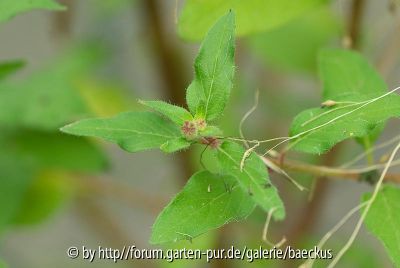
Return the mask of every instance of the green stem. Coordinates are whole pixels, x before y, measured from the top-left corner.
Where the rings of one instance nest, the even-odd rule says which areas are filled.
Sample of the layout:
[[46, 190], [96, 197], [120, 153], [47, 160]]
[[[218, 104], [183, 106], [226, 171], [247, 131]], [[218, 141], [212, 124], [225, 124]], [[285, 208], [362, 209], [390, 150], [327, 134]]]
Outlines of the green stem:
[[369, 165], [373, 165], [375, 161], [374, 160], [373, 150], [371, 150], [371, 142], [368, 136], [364, 136], [366, 137], [363, 137], [363, 142], [367, 160], [367, 162]]

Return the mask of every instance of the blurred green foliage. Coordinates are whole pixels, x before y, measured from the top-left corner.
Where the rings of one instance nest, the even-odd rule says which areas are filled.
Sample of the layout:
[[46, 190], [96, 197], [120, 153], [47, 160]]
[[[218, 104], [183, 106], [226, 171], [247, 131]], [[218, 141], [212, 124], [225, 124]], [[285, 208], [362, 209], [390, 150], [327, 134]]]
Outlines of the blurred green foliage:
[[12, 61], [8, 61], [2, 62], [0, 64], [0, 80], [2, 80], [6, 78], [7, 76], [12, 74], [25, 65], [25, 62], [21, 60], [16, 60]]
[[304, 14], [315, 8], [327, 3], [327, 0], [304, 0], [300, 1], [282, 0], [249, 0], [245, 1], [237, 0], [187, 0], [179, 17], [178, 32], [181, 37], [190, 40], [197, 40], [202, 39], [207, 31], [213, 24], [216, 20], [231, 9], [236, 13], [237, 27], [236, 33], [240, 36], [264, 31], [271, 30]]
[[5, 154], [2, 149], [0, 156], [0, 169], [2, 181], [0, 200], [0, 231], [2, 234], [4, 230], [12, 221], [19, 210], [26, 191], [33, 178], [32, 173], [32, 166], [26, 163], [14, 154], [10, 153]]
[[337, 16], [333, 14], [332, 10], [324, 7], [312, 11], [277, 28], [249, 37], [249, 43], [256, 54], [265, 62], [268, 67], [273, 67], [277, 70], [282, 71], [290, 71], [294, 73], [315, 73], [317, 69], [317, 53], [321, 48], [333, 45], [336, 40], [337, 43], [339, 35], [343, 31], [342, 26]]
[[76, 85], [77, 89], [81, 97], [88, 108], [94, 114], [101, 117], [110, 116], [118, 113], [124, 111], [132, 110], [133, 109], [137, 109], [137, 106], [132, 99], [132, 96], [128, 96], [130, 95], [125, 92], [127, 91], [125, 87], [114, 82], [107, 81], [100, 79], [96, 78], [96, 79], [88, 77], [89, 78], [77, 80]]
[[53, 131], [64, 124], [78, 118], [89, 115], [90, 113], [74, 84], [99, 62], [101, 55], [101, 50], [87, 46], [84, 46], [71, 49], [48, 66], [40, 70], [35, 72], [25, 79], [16, 82], [12, 81], [3, 81], [0, 85], [0, 106], [3, 111], [0, 116], [0, 125], [8, 127], [28, 127], [49, 131]]
[[76, 186], [74, 183], [74, 174], [69, 174], [64, 171], [54, 170], [44, 170], [36, 174], [25, 193], [20, 203], [18, 212], [13, 216], [12, 223], [18, 226], [21, 225], [26, 225], [39, 223], [57, 210], [77, 191]]
[[[90, 76], [94, 67], [99, 65], [103, 52], [93, 45], [70, 48], [63, 55], [41, 70], [35, 72], [22, 80], [4, 79], [13, 71], [17, 71], [23, 64], [19, 61], [2, 65], [3, 79], [0, 83], [0, 126], [2, 130], [0, 137], [1, 149], [0, 156], [7, 161], [0, 161], [4, 167], [0, 169], [0, 177], [5, 181], [1, 196], [8, 202], [2, 202], [2, 209], [0, 230], [4, 230], [8, 225], [37, 223], [48, 217], [71, 196], [77, 181], [74, 177], [86, 174], [94, 174], [106, 169], [108, 165], [106, 157], [100, 148], [89, 140], [64, 135], [58, 132], [58, 128], [68, 122], [84, 116], [106, 114], [112, 111], [119, 111], [127, 109], [131, 104], [123, 97], [117, 87], [110, 85], [111, 89], [97, 85]], [[105, 99], [111, 100], [106, 104]]]
[[[107, 161], [100, 149], [95, 144], [84, 139], [65, 135], [61, 135], [58, 133], [47, 132], [34, 130], [25, 130], [23, 131], [16, 131], [12, 132], [7, 140], [7, 145], [4, 146], [10, 150], [12, 150], [20, 156], [31, 160], [37, 168], [56, 169], [60, 169], [73, 170], [79, 172], [95, 172], [104, 169], [107, 165]], [[79, 154], [79, 158], [76, 157], [77, 153]], [[46, 147], [42, 145], [46, 143]]]
[[11, 0], [2, 0], [0, 3], [0, 22], [8, 20], [14, 16], [20, 13], [36, 9], [59, 10], [64, 10], [65, 8], [63, 6], [52, 0], [17, 0], [19, 1]]

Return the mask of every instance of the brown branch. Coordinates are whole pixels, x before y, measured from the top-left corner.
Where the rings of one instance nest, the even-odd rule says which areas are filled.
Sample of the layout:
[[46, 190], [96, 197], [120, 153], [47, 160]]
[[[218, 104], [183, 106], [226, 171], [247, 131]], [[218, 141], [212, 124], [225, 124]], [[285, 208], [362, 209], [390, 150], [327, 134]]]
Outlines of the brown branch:
[[64, 38], [69, 37], [72, 31], [72, 23], [73, 15], [75, 8], [75, 2], [72, 0], [59, 0], [58, 2], [62, 5], [67, 7], [67, 10], [54, 13], [53, 16], [53, 31], [56, 36], [60, 38]]
[[[289, 170], [299, 172], [303, 172], [308, 174], [315, 175], [321, 177], [328, 177], [333, 178], [350, 180], [357, 181], [361, 181], [362, 177], [364, 174], [355, 169], [346, 169], [315, 165], [299, 162], [286, 159], [281, 165], [279, 159], [269, 158], [268, 159], [285, 170]], [[384, 177], [386, 182], [400, 183], [400, 174], [388, 174]]]
[[348, 47], [352, 49], [359, 49], [360, 44], [360, 40], [361, 24], [365, 6], [365, 0], [353, 0], [352, 2], [349, 19], [348, 25], [347, 36], [349, 42]]
[[143, 4], [146, 15], [146, 21], [152, 42], [151, 46], [154, 46], [154, 51], [159, 62], [159, 68], [160, 74], [165, 83], [164, 84], [167, 95], [175, 104], [182, 106], [186, 106], [185, 95], [185, 88], [187, 85], [187, 80], [185, 77], [186, 68], [181, 54], [171, 42], [172, 37], [167, 35], [166, 30], [163, 26], [162, 17], [159, 7], [162, 4], [154, 0], [143, 0]]
[[[161, 3], [154, 0], [143, 0], [142, 3], [146, 14], [144, 15], [145, 23], [148, 28], [148, 32], [153, 41], [151, 43], [154, 47], [154, 51], [159, 62], [158, 66], [160, 74], [164, 82], [164, 89], [167, 94], [167, 98], [175, 104], [183, 107], [186, 106], [185, 95], [185, 89], [187, 85], [187, 80], [185, 77], [186, 68], [181, 54], [171, 42], [171, 36], [167, 36], [166, 31], [163, 26], [162, 18], [159, 6]], [[194, 170], [193, 165], [190, 159], [190, 151], [178, 152], [179, 165], [183, 173], [182, 178], [183, 185], [193, 173]]]

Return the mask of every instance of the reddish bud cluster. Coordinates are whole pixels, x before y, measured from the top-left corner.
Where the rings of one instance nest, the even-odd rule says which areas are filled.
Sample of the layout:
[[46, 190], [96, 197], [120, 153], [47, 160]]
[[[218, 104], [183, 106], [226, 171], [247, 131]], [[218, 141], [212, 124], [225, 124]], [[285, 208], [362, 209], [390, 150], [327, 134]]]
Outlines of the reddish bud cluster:
[[218, 148], [219, 144], [220, 146], [220, 142], [217, 138], [211, 137], [202, 137], [200, 141], [201, 144], [207, 145], [214, 149]]
[[185, 121], [182, 127], [181, 128], [182, 133], [188, 138], [194, 138], [197, 134], [197, 128], [195, 124], [193, 122], [189, 121]]

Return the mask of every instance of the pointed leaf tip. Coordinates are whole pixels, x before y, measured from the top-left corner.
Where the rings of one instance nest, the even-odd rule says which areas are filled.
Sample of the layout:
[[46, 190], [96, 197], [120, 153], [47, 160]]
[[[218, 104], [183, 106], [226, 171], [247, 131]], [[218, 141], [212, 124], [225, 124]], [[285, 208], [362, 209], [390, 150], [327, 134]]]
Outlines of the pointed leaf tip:
[[234, 70], [234, 57], [235, 45], [234, 34], [235, 28], [233, 12], [229, 12], [225, 16], [221, 17], [212, 27], [207, 34], [201, 45], [200, 50], [194, 64], [195, 72], [195, 76], [194, 80], [187, 89], [186, 96], [187, 103], [192, 115], [205, 117], [206, 121], [211, 121], [220, 117], [225, 107], [230, 95], [231, 90], [233, 86]]
[[73, 123], [62, 128], [62, 131], [69, 134], [81, 136], [88, 136], [97, 137], [117, 144], [126, 151], [133, 152], [157, 148], [168, 141], [174, 139], [181, 137], [181, 133], [179, 127], [173, 123], [152, 112], [126, 112], [110, 118], [100, 118], [86, 119]]

